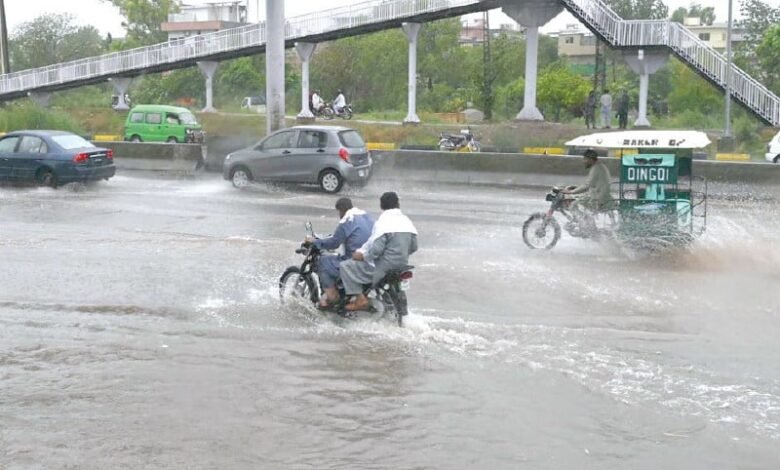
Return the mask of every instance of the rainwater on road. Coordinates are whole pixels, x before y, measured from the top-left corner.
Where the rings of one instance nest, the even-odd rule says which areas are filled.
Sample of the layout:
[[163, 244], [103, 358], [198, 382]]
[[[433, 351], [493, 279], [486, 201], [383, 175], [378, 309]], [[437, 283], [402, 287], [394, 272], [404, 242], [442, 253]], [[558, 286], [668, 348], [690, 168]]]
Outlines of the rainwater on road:
[[215, 175], [184, 179], [120, 176], [84, 191], [0, 188], [0, 467], [4, 469], [567, 469], [780, 469], [780, 206], [774, 197], [737, 197], [711, 202], [707, 233], [688, 251], [650, 258], [566, 236], [551, 252], [532, 252], [522, 242], [520, 226], [529, 213], [545, 209], [544, 194], [529, 190], [373, 182], [361, 191], [348, 191], [358, 206], [377, 215], [379, 194], [397, 189], [404, 210], [419, 227], [421, 251], [411, 259], [417, 267], [409, 295], [411, 311], [405, 328], [373, 323], [335, 324], [301, 308], [280, 306], [276, 283], [284, 268], [302, 261], [295, 253], [309, 219], [319, 232], [331, 232], [337, 223], [333, 197], [305, 188], [256, 187], [240, 192]]

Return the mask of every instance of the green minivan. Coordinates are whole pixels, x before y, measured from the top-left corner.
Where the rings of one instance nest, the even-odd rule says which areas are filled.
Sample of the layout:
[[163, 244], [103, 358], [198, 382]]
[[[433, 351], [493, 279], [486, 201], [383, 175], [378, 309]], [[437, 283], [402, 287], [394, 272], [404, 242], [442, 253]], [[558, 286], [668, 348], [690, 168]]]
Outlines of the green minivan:
[[202, 127], [197, 121], [195, 117], [188, 109], [179, 107], [160, 105], [137, 105], [131, 109], [126, 121], [124, 135], [124, 140], [134, 142], [200, 143], [204, 143], [206, 134], [202, 131]]

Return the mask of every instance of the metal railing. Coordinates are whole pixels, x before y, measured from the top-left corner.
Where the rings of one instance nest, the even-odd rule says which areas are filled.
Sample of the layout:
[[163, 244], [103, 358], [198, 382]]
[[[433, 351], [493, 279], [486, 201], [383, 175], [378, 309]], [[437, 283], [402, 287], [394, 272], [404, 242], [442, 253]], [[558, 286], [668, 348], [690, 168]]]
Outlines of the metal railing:
[[[32, 91], [69, 83], [75, 83], [92, 79], [138, 73], [148, 69], [184, 61], [200, 60], [226, 53], [264, 46], [266, 40], [264, 23], [243, 26], [129, 50], [17, 72], [0, 76], [0, 95]], [[285, 40], [296, 40], [331, 32], [391, 21], [400, 21], [420, 15], [454, 8], [480, 4], [482, 0], [371, 0], [352, 5], [289, 18], [285, 28]]]
[[[623, 20], [601, 0], [560, 0], [567, 8], [593, 28], [614, 47], [654, 47], [663, 46], [668, 48], [710, 80], [725, 89], [727, 81], [727, 63], [725, 57], [711, 47], [682, 25], [668, 20]], [[740, 68], [732, 64], [729, 83], [734, 98], [742, 103], [756, 114], [774, 126], [780, 126], [780, 98]]]

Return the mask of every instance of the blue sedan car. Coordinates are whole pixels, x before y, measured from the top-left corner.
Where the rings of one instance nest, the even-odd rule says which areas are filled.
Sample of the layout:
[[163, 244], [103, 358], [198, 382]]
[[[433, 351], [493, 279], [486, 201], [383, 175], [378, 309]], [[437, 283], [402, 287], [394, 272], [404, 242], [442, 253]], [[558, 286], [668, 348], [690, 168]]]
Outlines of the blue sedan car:
[[73, 182], [80, 182], [84, 183], [103, 179], [107, 180], [116, 174], [112, 150], [98, 147], [81, 137], [69, 132], [57, 131], [31, 130], [10, 132], [0, 138], [0, 181], [21, 182], [31, 182], [46, 186], [55, 187]]

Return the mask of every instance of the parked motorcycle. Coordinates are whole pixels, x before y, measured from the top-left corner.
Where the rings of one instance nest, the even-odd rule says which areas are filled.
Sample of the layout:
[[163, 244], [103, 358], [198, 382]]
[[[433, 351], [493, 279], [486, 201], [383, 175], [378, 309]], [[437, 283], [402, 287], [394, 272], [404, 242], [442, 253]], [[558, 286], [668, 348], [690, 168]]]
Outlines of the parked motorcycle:
[[[525, 244], [532, 249], [552, 249], [561, 237], [561, 227], [555, 217], [555, 213], [562, 215], [566, 220], [564, 227], [571, 237], [598, 240], [611, 237], [614, 232], [615, 220], [614, 212], [608, 212], [610, 223], [608, 227], [599, 227], [594, 216], [574, 203], [576, 199], [563, 193], [564, 188], [554, 187], [544, 198], [551, 204], [547, 212], [540, 212], [532, 214], [523, 225], [522, 234]], [[572, 186], [565, 189], [573, 189]]]
[[347, 104], [347, 105], [343, 107], [341, 111], [339, 111], [333, 110], [335, 116], [339, 117], [345, 120], [351, 120], [353, 116], [353, 111], [351, 105], [352, 104]]
[[326, 120], [330, 120], [334, 119], [335, 112], [332, 108], [329, 103], [325, 103], [321, 108], [317, 110], [312, 108], [312, 112], [315, 118], [321, 118]]
[[480, 144], [476, 139], [470, 129], [462, 129], [459, 134], [452, 134], [440, 133], [439, 150], [444, 151], [475, 152], [480, 152]]
[[[391, 272], [375, 286], [369, 285], [364, 286], [364, 293], [369, 299], [370, 306], [368, 311], [356, 312], [346, 312], [346, 297], [343, 286], [340, 281], [338, 287], [341, 301], [332, 311], [341, 317], [356, 319], [369, 318], [375, 321], [386, 319], [392, 320], [403, 327], [403, 317], [408, 314], [408, 306], [406, 292], [409, 288], [410, 282], [413, 277], [413, 266], [407, 266], [405, 269]], [[288, 303], [296, 300], [317, 305], [323, 291], [317, 275], [319, 260], [323, 253], [313, 244], [304, 243], [295, 252], [304, 255], [304, 260], [300, 266], [290, 266], [284, 272], [279, 281], [280, 298], [283, 303]], [[306, 228], [307, 234], [314, 237], [314, 233], [311, 223], [307, 221]]]

